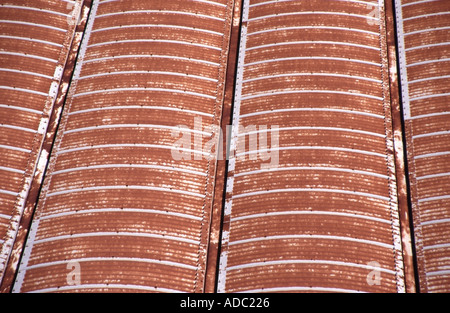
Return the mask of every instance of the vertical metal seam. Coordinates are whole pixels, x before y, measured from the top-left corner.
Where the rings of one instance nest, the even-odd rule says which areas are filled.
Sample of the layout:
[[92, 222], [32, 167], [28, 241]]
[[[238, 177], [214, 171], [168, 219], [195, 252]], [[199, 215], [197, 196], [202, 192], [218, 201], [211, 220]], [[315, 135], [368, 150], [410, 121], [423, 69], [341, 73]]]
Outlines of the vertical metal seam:
[[386, 28], [387, 56], [389, 72], [389, 83], [394, 144], [394, 157], [396, 173], [397, 192], [400, 221], [400, 227], [403, 253], [405, 292], [412, 293], [417, 292], [416, 267], [414, 245], [414, 231], [412, 225], [412, 217], [410, 201], [410, 193], [408, 177], [408, 169], [405, 152], [406, 152], [406, 139], [404, 135], [404, 119], [401, 101], [401, 91], [399, 67], [398, 58], [399, 60], [396, 28], [395, 1], [386, 1], [385, 6]]
[[[397, 195], [395, 173], [395, 162], [392, 155], [394, 152], [392, 132], [392, 121], [390, 117], [391, 105], [389, 90], [389, 86], [386, 86], [386, 71], [390, 72], [384, 61], [387, 59], [386, 50], [386, 36], [385, 38], [386, 26], [385, 11], [384, 0], [379, 0], [378, 6], [379, 12], [379, 28], [380, 58], [381, 65], [380, 69], [384, 117], [385, 139], [386, 167], [388, 178], [389, 203], [391, 223], [391, 233], [393, 241], [393, 254], [395, 265], [397, 292], [405, 292], [404, 272], [400, 229], [399, 218], [398, 202], [395, 200]], [[396, 219], [394, 214], [398, 215]]]
[[229, 238], [230, 220], [232, 205], [232, 199], [234, 179], [234, 173], [236, 158], [237, 137], [239, 128], [239, 123], [240, 109], [242, 90], [242, 84], [244, 68], [244, 63], [246, 48], [246, 42], [249, 0], [243, 0], [243, 6], [242, 21], [240, 33], [240, 40], [238, 56], [238, 61], [236, 73], [235, 94], [235, 99], [233, 105], [232, 128], [231, 132], [229, 164], [225, 186], [225, 190], [226, 194], [225, 198], [224, 217], [224, 226], [227, 226], [222, 229], [221, 252], [219, 262], [219, 270], [217, 288], [218, 293], [226, 293], [226, 276]]
[[219, 145], [217, 156], [223, 158], [216, 161], [216, 172], [214, 178], [214, 195], [212, 199], [211, 216], [208, 237], [209, 235], [204, 292], [209, 293], [216, 293], [219, 269], [219, 259], [221, 248], [221, 242], [223, 227], [223, 213], [225, 205], [225, 183], [227, 178], [228, 166], [228, 131], [233, 107], [234, 91], [236, 73], [237, 53], [239, 41], [240, 24], [241, 16], [241, 0], [231, 0], [230, 5], [230, 22], [229, 27], [226, 31], [228, 36], [227, 46], [228, 52], [226, 58], [226, 69], [224, 75], [224, 80], [223, 101], [221, 115], [221, 119], [218, 128], [221, 132], [218, 139]]
[[[395, 2], [396, 15], [397, 23], [398, 49], [400, 69], [400, 81], [402, 93], [402, 106], [404, 114], [404, 131], [406, 139], [405, 146], [407, 159], [405, 160], [406, 164], [411, 164], [407, 179], [409, 180], [410, 190], [410, 196], [412, 215], [412, 223], [414, 226], [414, 234], [416, 254], [415, 256], [418, 267], [419, 286], [426, 292], [428, 287], [428, 279], [427, 275], [421, 273], [426, 273], [426, 267], [425, 260], [423, 256], [423, 250], [421, 214], [417, 197], [416, 170], [416, 166], [414, 148], [414, 131], [411, 125], [411, 119], [409, 89], [407, 70], [406, 65], [407, 65], [405, 49], [403, 22], [402, 0], [394, 0]], [[407, 139], [407, 134], [410, 134], [411, 140]]]
[[[219, 143], [215, 143], [216, 151], [211, 151], [208, 162], [206, 173], [205, 188], [204, 187], [205, 195], [202, 207], [202, 220], [201, 224], [199, 246], [198, 251], [197, 268], [194, 283], [194, 293], [199, 287], [199, 281], [201, 277], [203, 281], [201, 292], [203, 292], [205, 288], [208, 251], [209, 232], [210, 228], [213, 206], [215, 178], [217, 170], [217, 164], [218, 160], [217, 156], [219, 151]], [[212, 120], [212, 138], [215, 138], [216, 133], [220, 128], [220, 117], [222, 112], [224, 99], [225, 77], [227, 65], [227, 59], [229, 47], [229, 35], [231, 23], [233, 8], [234, 0], [229, 0], [226, 8], [221, 47], [222, 47], [219, 59], [218, 75], [216, 89], [214, 110]], [[203, 254], [203, 264], [200, 264], [201, 254]], [[201, 266], [204, 275], [200, 277]], [[208, 216], [210, 221], [205, 221]], [[219, 125], [215, 125], [218, 121]], [[206, 242], [203, 241], [205, 237]], [[220, 136], [216, 139], [220, 139]], [[207, 211], [209, 206], [209, 211]]]
[[[47, 199], [46, 195], [52, 179], [52, 175], [50, 175], [45, 177], [40, 197], [42, 200], [41, 204], [36, 208], [35, 216], [31, 224], [29, 232], [29, 236], [23, 252], [23, 256], [17, 272], [17, 277], [14, 285], [13, 292], [20, 292], [25, 276], [26, 270], [33, 247], [33, 242], [34, 242], [39, 224], [39, 219]], [[73, 77], [71, 81], [72, 86], [69, 91], [68, 96], [69, 101], [68, 108], [63, 112], [69, 112], [73, 102], [73, 95], [75, 92], [79, 75], [83, 64], [83, 57], [89, 41], [90, 34], [95, 18], [99, 2], [99, 0], [93, 0], [90, 16], [89, 16], [80, 49], [80, 52], [76, 63]], [[61, 128], [56, 137], [55, 144], [56, 150], [59, 150], [67, 123], [68, 115], [63, 113], [60, 125]], [[48, 165], [49, 169], [54, 169], [58, 154], [55, 153], [53, 157], [51, 157]], [[23, 271], [19, 268], [23, 266]]]

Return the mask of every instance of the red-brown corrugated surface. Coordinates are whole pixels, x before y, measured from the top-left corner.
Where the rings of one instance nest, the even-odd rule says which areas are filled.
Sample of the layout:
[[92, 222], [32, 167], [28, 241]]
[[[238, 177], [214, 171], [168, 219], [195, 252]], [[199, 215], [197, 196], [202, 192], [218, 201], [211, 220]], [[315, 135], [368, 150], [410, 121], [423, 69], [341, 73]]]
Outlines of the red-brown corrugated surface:
[[437, 1], [424, 1], [398, 0], [396, 2], [401, 78], [410, 184], [419, 277], [419, 284], [421, 292], [450, 292], [450, 287], [450, 134], [450, 89], [450, 2], [445, 0]]
[[245, 0], [231, 146], [236, 152], [230, 160], [218, 287], [219, 292], [267, 291], [320, 292], [334, 291], [389, 292], [405, 291], [396, 187], [387, 57], [383, 5], [377, 1], [275, 1]]
[[[47, 291], [177, 291], [195, 292], [203, 290], [215, 167], [215, 159], [207, 158], [215, 152], [205, 148], [216, 138], [221, 112], [232, 6], [233, 1], [221, 0], [177, 0], [157, 1], [142, 0], [138, 1], [93, 1], [90, 15], [71, 86], [38, 206], [14, 287], [14, 292]], [[183, 152], [185, 159], [177, 160]]]
[[47, 159], [47, 154], [41, 154], [41, 148], [58, 91], [60, 80], [74, 34], [75, 26], [74, 20], [78, 13], [80, 1], [47, 1], [43, 0], [29, 1], [1, 1], [0, 8], [0, 148], [0, 282], [1, 282], [17, 233], [28, 194], [35, 176], [41, 175]]

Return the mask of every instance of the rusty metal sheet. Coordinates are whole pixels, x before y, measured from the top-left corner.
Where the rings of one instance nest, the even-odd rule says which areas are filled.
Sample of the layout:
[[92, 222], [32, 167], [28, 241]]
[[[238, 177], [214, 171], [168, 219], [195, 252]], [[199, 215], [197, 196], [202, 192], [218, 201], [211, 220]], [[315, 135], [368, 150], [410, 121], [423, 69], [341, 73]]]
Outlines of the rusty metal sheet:
[[395, 169], [384, 7], [383, 2], [321, 1], [269, 1], [247, 0], [244, 3], [234, 108], [230, 158], [228, 172], [218, 287], [218, 292], [405, 292], [405, 287]]
[[47, 154], [42, 152], [42, 148], [57, 95], [68, 53], [75, 31], [75, 24], [71, 23], [78, 13], [75, 3], [55, 1], [5, 1], [0, 3], [0, 139], [0, 279], [2, 287], [9, 288], [21, 250], [17, 252], [14, 248], [20, 229], [27, 200], [35, 180], [41, 176], [46, 164]]
[[446, 1], [422, 2], [396, 1], [400, 64], [407, 153], [417, 259], [420, 292], [450, 292], [450, 277], [448, 256], [450, 252], [450, 234], [448, 233], [450, 212], [449, 166], [450, 160], [450, 130], [449, 126], [450, 110], [449, 78], [450, 64], [448, 59], [450, 46], [449, 37], [450, 17], [450, 3]]
[[[188, 1], [180, 0], [158, 1], [104, 1], [94, 0], [58, 132], [40, 199], [14, 287], [14, 292], [46, 291], [51, 292], [129, 291], [164, 292], [203, 292], [204, 286], [216, 163], [214, 146], [209, 152], [207, 144], [214, 140], [221, 119], [226, 67], [233, 1]], [[178, 161], [173, 153], [181, 133], [196, 142], [189, 142], [188, 155]]]

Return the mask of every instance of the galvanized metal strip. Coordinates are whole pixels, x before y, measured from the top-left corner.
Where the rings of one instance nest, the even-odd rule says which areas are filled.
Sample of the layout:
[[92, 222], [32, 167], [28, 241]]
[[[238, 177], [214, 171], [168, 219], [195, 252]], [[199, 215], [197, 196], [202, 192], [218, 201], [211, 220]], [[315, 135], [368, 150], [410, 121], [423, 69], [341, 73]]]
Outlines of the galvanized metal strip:
[[378, 218], [371, 216], [366, 215], [351, 213], [340, 212], [324, 211], [319, 211], [280, 211], [263, 213], [247, 215], [236, 217], [230, 218], [233, 222], [251, 219], [264, 218], [274, 216], [281, 216], [304, 215], [326, 215], [342, 217], [351, 218], [362, 219], [374, 222], [377, 222], [390, 225], [392, 221], [385, 219]]
[[70, 173], [80, 171], [86, 171], [102, 169], [124, 168], [135, 169], [148, 169], [163, 170], [180, 172], [185, 173], [202, 176], [206, 176], [205, 172], [196, 171], [188, 169], [183, 168], [179, 168], [172, 166], [153, 165], [147, 164], [104, 164], [100, 165], [93, 165], [82, 167], [64, 169], [64, 170], [53, 171], [50, 175], [56, 175]]
[[159, 239], [175, 241], [182, 242], [194, 245], [196, 245], [199, 243], [195, 240], [193, 240], [182, 237], [173, 236], [157, 234], [138, 232], [91, 232], [89, 233], [77, 233], [70, 235], [65, 235], [41, 239], [34, 240], [33, 243], [35, 245], [62, 240], [74, 239], [90, 237], [118, 237], [122, 236], [127, 237], [139, 237]]
[[131, 10], [127, 11], [117, 12], [112, 13], [108, 13], [97, 15], [96, 18], [100, 18], [113, 16], [127, 14], [168, 14], [183, 15], [187, 15], [193, 17], [203, 18], [217, 20], [217, 21], [226, 22], [223, 18], [207, 15], [190, 12], [173, 11], [169, 10], [159, 11], [161, 10]]
[[403, 23], [402, 0], [395, 0], [395, 5], [397, 21], [397, 34], [398, 54], [400, 75], [402, 94], [403, 105], [404, 119], [406, 120], [410, 119], [411, 115], [410, 102], [409, 83], [407, 71], [407, 65], [405, 49], [406, 49], [405, 40], [405, 33]]
[[216, 99], [216, 97], [212, 95], [208, 95], [200, 93], [183, 90], [173, 89], [158, 88], [154, 88], [148, 87], [150, 88], [142, 87], [141, 88], [135, 87], [132, 87], [128, 88], [118, 88], [102, 90], [98, 90], [76, 93], [73, 97], [73, 98], [82, 97], [82, 96], [98, 94], [102, 93], [115, 92], [141, 91], [147, 91], [164, 92], [168, 92], [184, 94], [210, 99]]
[[87, 209], [79, 211], [72, 211], [57, 213], [48, 214], [44, 215], [40, 218], [41, 221], [48, 220], [56, 218], [67, 217], [77, 215], [91, 214], [100, 213], [132, 213], [149, 214], [162, 215], [173, 216], [186, 219], [197, 221], [201, 221], [203, 219], [196, 215], [192, 215], [183, 213], [179, 213], [165, 210], [146, 209], [130, 208], [104, 208], [100, 209]]
[[61, 29], [61, 28], [48, 25], [41, 24], [29, 22], [14, 20], [0, 20], [0, 23], [11, 24], [16, 24], [28, 26], [32, 26], [37, 27], [44, 28], [61, 32], [65, 33], [66, 31], [65, 29]]
[[366, 15], [357, 14], [341, 12], [321, 11], [304, 11], [298, 12], [287, 12], [275, 14], [271, 14], [255, 17], [247, 20], [250, 21], [256, 21], [262, 19], [278, 18], [282, 18], [287, 16], [308, 15], [326, 15], [343, 16], [350, 17], [363, 18], [367, 21], [368, 20], [373, 20], [375, 23], [377, 20], [377, 18], [372, 16]]
[[81, 80], [100, 77], [109, 76], [119, 75], [136, 74], [153, 74], [162, 75], [177, 76], [187, 78], [192, 78], [204, 80], [213, 82], [217, 83], [219, 81], [215, 78], [213, 78], [202, 76], [189, 74], [176, 72], [162, 71], [152, 71], [148, 70], [150, 71], [117, 71], [105, 73], [100, 73], [89, 75], [83, 76], [79, 78], [79, 82]]
[[348, 267], [364, 269], [370, 271], [374, 270], [388, 274], [395, 275], [395, 271], [390, 270], [385, 268], [372, 266], [371, 265], [346, 262], [327, 260], [307, 260], [289, 259], [284, 260], [279, 260], [260, 262], [255, 262], [238, 265], [232, 266], [228, 268], [228, 271], [238, 270], [242, 269], [258, 267], [274, 266], [281, 265], [309, 264], [314, 265], [327, 265], [344, 267]]
[[355, 174], [366, 175], [385, 179], [389, 176], [381, 174], [368, 171], [364, 171], [347, 168], [329, 167], [321, 166], [323, 167], [311, 166], [290, 166], [284, 167], [286, 166], [280, 167], [273, 168], [266, 168], [255, 170], [244, 172], [238, 172], [233, 175], [236, 177], [246, 176], [265, 173], [269, 173], [283, 171], [290, 171], [288, 172], [297, 171], [330, 171], [343, 172]]
[[247, 48], [247, 52], [248, 51], [259, 49], [270, 48], [282, 46], [287, 45], [300, 45], [304, 44], [311, 45], [317, 44], [332, 45], [341, 45], [350, 47], [354, 47], [368, 49], [378, 51], [381, 49], [378, 47], [366, 45], [357, 44], [345, 42], [329, 41], [321, 41], [317, 40], [319, 41], [300, 41], [284, 42], [273, 44], [266, 44], [257, 46], [253, 46], [249, 48]]
[[315, 108], [294, 108], [276, 109], [268, 111], [260, 111], [244, 114], [241, 115], [241, 119], [260, 115], [275, 114], [289, 112], [331, 112], [351, 114], [359, 115], [377, 118], [382, 119], [385, 117], [378, 114], [361, 111], [353, 110], [340, 109], [328, 108]]
[[222, 33], [205, 29], [194, 27], [182, 26], [178, 25], [158, 24], [133, 24], [131, 25], [124, 25], [107, 27], [103, 28], [99, 28], [92, 31], [92, 33], [122, 29], [133, 28], [162, 28], [177, 29], [188, 30], [196, 32], [201, 32], [205, 33], [222, 37], [223, 35]]
[[139, 105], [117, 105], [119, 106], [102, 107], [98, 107], [94, 108], [68, 112], [68, 116], [79, 114], [89, 113], [107, 110], [118, 110], [125, 109], [123, 110], [132, 109], [137, 109], [142, 110], [140, 109], [153, 110], [165, 110], [170, 111], [187, 113], [191, 114], [204, 116], [212, 118], [213, 116], [212, 114], [199, 111], [191, 110], [186, 109], [177, 107], [157, 106]]
[[97, 58], [89, 59], [84, 60], [85, 65], [86, 64], [94, 62], [98, 62], [119, 59], [130, 59], [134, 58], [138, 59], [151, 58], [157, 58], [175, 60], [180, 60], [192, 62], [201, 63], [214, 66], [219, 66], [219, 63], [204, 60], [192, 58], [176, 56], [164, 55], [158, 55], [154, 54], [150, 55], [137, 55], [129, 54], [131, 55], [126, 55], [110, 56]]
[[279, 240], [302, 239], [318, 239], [340, 241], [345, 241], [365, 244], [377, 246], [388, 249], [392, 249], [395, 247], [391, 244], [388, 244], [372, 240], [359, 239], [357, 238], [340, 236], [324, 235], [278, 235], [275, 236], [258, 237], [229, 242], [229, 245], [238, 245], [257, 242], [262, 242], [270, 240]]
[[244, 137], [248, 135], [257, 134], [267, 132], [273, 132], [277, 131], [279, 132], [283, 131], [306, 130], [313, 130], [322, 131], [320, 130], [329, 131], [346, 132], [372, 136], [382, 138], [386, 138], [386, 135], [378, 133], [360, 130], [356, 129], [336, 127], [330, 127], [310, 126], [294, 126], [290, 127], [282, 127], [262, 129], [247, 132], [238, 134], [238, 137]]
[[371, 198], [388, 202], [390, 200], [389, 197], [379, 195], [370, 193], [354, 191], [338, 189], [316, 188], [285, 188], [283, 189], [275, 189], [250, 192], [239, 194], [233, 194], [233, 199], [257, 196], [278, 193], [304, 192], [308, 193], [309, 192], [317, 192], [332, 193], [341, 194], [354, 195], [364, 197]]

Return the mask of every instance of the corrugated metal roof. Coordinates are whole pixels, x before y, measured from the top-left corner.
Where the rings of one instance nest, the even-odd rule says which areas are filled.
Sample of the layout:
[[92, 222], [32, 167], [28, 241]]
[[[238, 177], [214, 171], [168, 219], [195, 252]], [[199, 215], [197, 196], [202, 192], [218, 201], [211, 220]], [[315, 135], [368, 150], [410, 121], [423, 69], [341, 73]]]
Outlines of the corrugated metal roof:
[[[448, 64], [449, 4], [445, 1], [398, 0], [393, 3], [374, 0], [366, 1], [209, 0], [125, 1], [113, 0], [3, 1], [0, 7], [0, 129], [0, 196], [1, 292], [69, 292], [414, 292], [417, 283], [423, 293], [448, 291], [448, 201], [449, 193]], [[417, 251], [418, 281], [414, 278], [413, 243]], [[410, 228], [409, 199], [411, 203], [414, 227]], [[226, 143], [231, 143], [231, 159], [226, 161], [227, 154]], [[43, 181], [50, 151], [52, 156]], [[403, 100], [403, 118], [399, 100]]]
[[430, 1], [424, 2], [396, 1], [402, 81], [403, 103], [411, 195], [419, 274], [419, 285], [422, 292], [450, 292], [450, 263], [448, 259], [450, 251], [450, 235], [448, 231], [450, 224], [450, 167], [450, 126], [449, 122], [450, 110], [449, 77], [450, 59], [448, 59], [450, 46], [450, 3], [446, 1]]
[[[94, 1], [75, 72], [40, 201], [14, 289], [18, 292], [67, 290], [72, 291], [202, 291], [203, 287], [215, 162], [215, 157], [208, 161], [209, 151], [203, 151], [204, 144], [215, 137], [205, 128], [210, 125], [219, 125], [228, 45], [228, 31], [232, 10], [231, 1], [174, 1]], [[199, 141], [201, 145], [186, 149], [186, 160], [176, 160], [173, 154], [174, 146], [182, 134]], [[68, 263], [79, 265], [82, 275], [80, 284], [70, 285]]]
[[[383, 20], [368, 19], [368, 5], [354, 2], [292, 2], [266, 2], [244, 1], [244, 11], [234, 117], [232, 146], [237, 152], [230, 161], [219, 279], [219, 292], [266, 291], [344, 291], [395, 292], [404, 290], [395, 180], [392, 158], [392, 131], [390, 123], [390, 102], [386, 97], [386, 64], [382, 63], [385, 46], [380, 46]], [[371, 274], [380, 273], [381, 281], [371, 281]], [[379, 9], [375, 1], [372, 7]]]
[[0, 161], [0, 280], [3, 278], [19, 228], [27, 199], [34, 181], [42, 178], [43, 166], [47, 157], [46, 153], [41, 153], [50, 118], [57, 95], [67, 57], [68, 48], [73, 40], [75, 24], [70, 22], [79, 12], [74, 5], [69, 6], [64, 2], [40, 1], [1, 1], [0, 10]]

